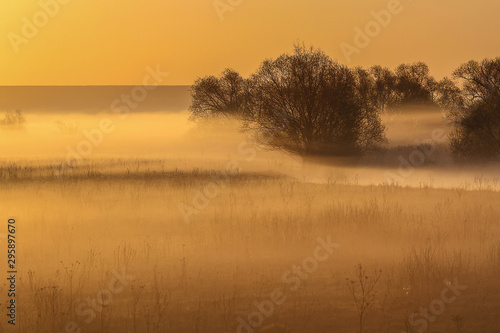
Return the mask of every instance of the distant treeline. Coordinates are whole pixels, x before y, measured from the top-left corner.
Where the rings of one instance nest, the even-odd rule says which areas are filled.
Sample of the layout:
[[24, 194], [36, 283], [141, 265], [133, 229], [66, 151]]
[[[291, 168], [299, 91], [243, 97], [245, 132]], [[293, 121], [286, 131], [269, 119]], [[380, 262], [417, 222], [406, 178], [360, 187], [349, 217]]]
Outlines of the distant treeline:
[[273, 148], [304, 156], [311, 155], [345, 156], [360, 155], [385, 143], [385, 130], [379, 115], [387, 109], [414, 105], [438, 107], [445, 110], [447, 118], [454, 127], [450, 137], [450, 146], [456, 158], [500, 159], [500, 58], [471, 61], [462, 65], [453, 72], [452, 77], [437, 82], [431, 75], [426, 63], [401, 64], [394, 70], [377, 66], [369, 68], [349, 68], [334, 61], [322, 51], [297, 45], [292, 54], [284, 54], [273, 60], [265, 60], [256, 72], [246, 79], [233, 70], [228, 68], [218, 77], [210, 76], [198, 79], [191, 88], [192, 102], [190, 109], [193, 120], [212, 118], [235, 117], [242, 120], [243, 128], [256, 134], [258, 138]]
[[[129, 94], [133, 86], [0, 86], [0, 110], [3, 111], [20, 109], [26, 114], [40, 113], [38, 114], [57, 113], [63, 114], [74, 113], [96, 114], [100, 112], [111, 111], [111, 105], [115, 99], [121, 98], [122, 94]], [[179, 112], [186, 111], [190, 103], [189, 86], [159, 86], [155, 89], [149, 91], [146, 99], [140, 102], [134, 110], [135, 113], [148, 112]]]

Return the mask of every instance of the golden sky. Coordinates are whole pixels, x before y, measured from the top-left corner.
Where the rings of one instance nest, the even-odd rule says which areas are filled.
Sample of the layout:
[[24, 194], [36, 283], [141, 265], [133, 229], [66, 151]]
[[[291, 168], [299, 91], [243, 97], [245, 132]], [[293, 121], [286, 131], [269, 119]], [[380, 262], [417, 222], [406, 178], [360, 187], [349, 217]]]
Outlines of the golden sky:
[[[220, 73], [225, 67], [232, 67], [244, 75], [253, 72], [263, 60], [291, 50], [296, 40], [320, 48], [339, 62], [349, 64], [339, 45], [346, 43], [354, 46], [355, 28], [364, 29], [369, 22], [375, 20], [371, 13], [398, 7], [398, 13], [391, 14], [390, 22], [378, 32], [374, 30], [370, 43], [352, 56], [351, 66], [370, 66], [376, 64], [393, 67], [402, 62], [424, 61], [430, 65], [432, 73], [439, 78], [448, 74], [461, 63], [471, 59], [500, 56], [500, 2], [496, 0], [471, 1], [467, 0], [400, 0], [378, 0], [365, 1], [343, 0], [221, 0], [217, 2], [221, 8], [232, 9], [218, 14], [213, 0], [41, 0], [2, 0], [0, 6], [0, 85], [101, 85], [140, 84], [148, 66], [155, 67], [158, 63], [162, 70], [171, 73], [163, 84], [172, 85], [190, 84], [199, 76]], [[35, 22], [39, 25], [34, 32], [27, 27]], [[42, 4], [46, 4], [49, 15], [42, 11]]]

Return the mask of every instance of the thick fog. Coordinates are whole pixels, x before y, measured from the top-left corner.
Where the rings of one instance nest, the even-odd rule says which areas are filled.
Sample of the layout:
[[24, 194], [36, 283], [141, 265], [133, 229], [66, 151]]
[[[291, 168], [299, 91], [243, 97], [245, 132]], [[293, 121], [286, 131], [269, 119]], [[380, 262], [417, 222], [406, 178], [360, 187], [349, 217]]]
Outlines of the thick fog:
[[[139, 158], [165, 159], [173, 161], [168, 165], [173, 169], [220, 169], [231, 159], [242, 160], [242, 171], [261, 171], [285, 174], [303, 181], [323, 183], [336, 182], [366, 185], [386, 184], [419, 187], [427, 186], [472, 188], [483, 187], [498, 190], [499, 171], [496, 165], [460, 165], [453, 162], [447, 147], [450, 128], [442, 113], [434, 110], [414, 110], [410, 112], [395, 111], [382, 115], [386, 127], [387, 143], [385, 149], [371, 154], [360, 161], [344, 161], [333, 159], [306, 159], [271, 150], [255, 143], [250, 133], [240, 131], [240, 123], [236, 121], [213, 122], [201, 124], [190, 121], [188, 112], [133, 112], [126, 114], [116, 114], [109, 112], [93, 114], [82, 113], [36, 112], [25, 114], [26, 122], [24, 129], [16, 130], [3, 127], [0, 131], [0, 149], [4, 162], [29, 159], [71, 162], [75, 160], [88, 160], [106, 158], [134, 159]], [[246, 161], [251, 154], [251, 162]], [[251, 153], [245, 154], [245, 149]]]

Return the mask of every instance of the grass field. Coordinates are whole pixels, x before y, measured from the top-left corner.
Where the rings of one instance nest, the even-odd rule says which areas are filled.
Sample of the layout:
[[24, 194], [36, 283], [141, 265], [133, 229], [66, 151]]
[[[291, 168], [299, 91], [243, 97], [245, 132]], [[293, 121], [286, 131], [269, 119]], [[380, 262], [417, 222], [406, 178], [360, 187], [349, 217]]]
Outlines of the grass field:
[[[90, 159], [76, 168], [64, 171], [52, 162], [37, 160], [1, 161], [0, 166], [0, 201], [4, 211], [16, 217], [18, 262], [18, 322], [16, 332], [188, 332], [360, 332], [360, 321], [365, 332], [499, 332], [500, 260], [500, 193], [491, 190], [441, 189], [425, 186], [415, 188], [383, 185], [362, 186], [347, 178], [311, 183], [277, 172], [233, 171], [229, 173], [215, 164], [213, 169], [183, 168], [169, 160], [141, 159]], [[0, 287], [0, 303], [4, 309], [8, 285], [5, 281]], [[3, 319], [0, 331], [12, 331]]]

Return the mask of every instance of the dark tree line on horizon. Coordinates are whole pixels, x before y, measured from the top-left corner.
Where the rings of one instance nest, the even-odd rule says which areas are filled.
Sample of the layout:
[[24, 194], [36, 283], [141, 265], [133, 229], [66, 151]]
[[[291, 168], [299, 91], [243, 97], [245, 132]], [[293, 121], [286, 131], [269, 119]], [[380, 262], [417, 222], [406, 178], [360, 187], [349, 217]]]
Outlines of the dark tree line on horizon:
[[265, 140], [270, 147], [303, 156], [317, 155], [338, 156], [358, 156], [386, 143], [385, 130], [381, 120], [381, 113], [387, 110], [407, 106], [430, 106], [443, 109], [454, 128], [450, 136], [450, 146], [456, 158], [500, 159], [500, 58], [467, 62], [454, 71], [452, 77], [437, 81], [431, 76], [428, 66], [422, 62], [399, 65], [394, 71], [380, 66], [349, 68], [334, 61], [322, 51], [302, 46], [295, 46], [294, 52], [264, 61], [256, 72], [246, 79], [232, 69], [227, 69], [218, 77], [210, 76], [198, 79], [191, 88], [192, 102], [190, 108], [192, 120], [216, 118], [236, 118], [241, 120], [245, 129], [250, 130]]

